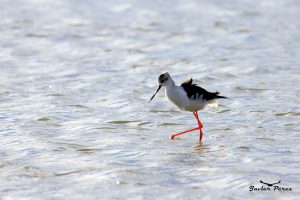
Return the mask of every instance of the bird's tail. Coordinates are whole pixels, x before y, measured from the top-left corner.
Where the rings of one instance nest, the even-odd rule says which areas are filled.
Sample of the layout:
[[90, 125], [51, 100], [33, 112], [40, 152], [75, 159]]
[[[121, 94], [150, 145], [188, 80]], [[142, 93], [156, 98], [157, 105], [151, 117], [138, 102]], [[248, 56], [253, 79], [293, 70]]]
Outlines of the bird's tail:
[[228, 97], [222, 96], [219, 95], [219, 92], [216, 92], [216, 96], [219, 100], [220, 98], [229, 99]]

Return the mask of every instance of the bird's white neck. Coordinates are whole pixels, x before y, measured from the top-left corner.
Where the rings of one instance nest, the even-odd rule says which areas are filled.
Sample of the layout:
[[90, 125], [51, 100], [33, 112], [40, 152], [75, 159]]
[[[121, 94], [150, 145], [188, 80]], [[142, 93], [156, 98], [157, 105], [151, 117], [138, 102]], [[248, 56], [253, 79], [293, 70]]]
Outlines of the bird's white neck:
[[165, 83], [165, 87], [168, 88], [176, 86], [174, 81], [171, 79], [170, 79]]

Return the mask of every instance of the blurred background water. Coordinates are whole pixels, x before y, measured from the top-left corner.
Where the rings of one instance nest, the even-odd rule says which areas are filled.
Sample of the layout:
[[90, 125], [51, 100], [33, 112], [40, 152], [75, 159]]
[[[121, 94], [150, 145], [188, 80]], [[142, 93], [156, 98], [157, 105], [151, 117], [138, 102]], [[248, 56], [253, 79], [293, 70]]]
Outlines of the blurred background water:
[[[149, 1], [127, 0], [98, 1], [94, 0], [53, 1], [39, 0], [0, 0], [0, 132], [1, 136], [0, 161], [0, 199], [202, 199], [299, 199], [300, 177], [299, 165], [300, 85], [300, 2], [296, 0], [276, 1], [271, 0], [211, 1], [181, 0], [169, 1], [155, 0]], [[198, 145], [198, 132], [186, 134], [175, 140], [170, 140], [170, 134], [197, 126], [192, 113], [179, 111], [176, 107], [167, 101], [162, 91], [149, 105], [149, 100], [157, 86], [157, 75], [167, 70], [178, 84], [192, 76], [198, 84], [210, 91], [219, 91], [232, 100], [221, 100], [218, 108], [209, 108], [199, 113], [205, 128], [203, 145]], [[293, 192], [249, 192], [249, 185], [260, 187], [259, 179], [269, 183], [281, 180], [280, 186], [293, 188]]]

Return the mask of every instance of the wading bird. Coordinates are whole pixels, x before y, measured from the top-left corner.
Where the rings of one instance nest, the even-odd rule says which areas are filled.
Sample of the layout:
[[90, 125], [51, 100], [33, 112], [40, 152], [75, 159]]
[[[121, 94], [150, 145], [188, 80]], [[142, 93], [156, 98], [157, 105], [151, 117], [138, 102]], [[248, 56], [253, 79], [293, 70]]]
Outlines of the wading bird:
[[228, 99], [227, 97], [221, 96], [220, 97], [219, 92], [215, 92], [211, 93], [193, 83], [192, 78], [186, 81], [179, 86], [176, 86], [175, 83], [167, 71], [158, 77], [158, 81], [159, 85], [155, 93], [151, 98], [149, 102], [153, 99], [162, 86], [166, 87], [165, 91], [167, 98], [178, 107], [182, 110], [193, 112], [193, 114], [197, 121], [198, 127], [191, 129], [172, 135], [171, 140], [178, 136], [192, 131], [200, 130], [199, 142], [202, 142], [203, 130], [202, 132], [203, 125], [200, 120], [198, 115], [198, 111], [203, 109], [207, 104], [211, 103], [215, 103], [215, 100], [222, 98]]

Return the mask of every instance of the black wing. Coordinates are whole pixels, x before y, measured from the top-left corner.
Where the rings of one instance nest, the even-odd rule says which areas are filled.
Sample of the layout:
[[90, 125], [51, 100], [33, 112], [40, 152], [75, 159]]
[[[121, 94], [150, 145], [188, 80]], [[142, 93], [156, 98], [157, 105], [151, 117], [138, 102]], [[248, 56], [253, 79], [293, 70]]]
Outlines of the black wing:
[[221, 98], [228, 98], [226, 97], [217, 95], [220, 93], [218, 92], [213, 93], [209, 92], [203, 88], [200, 87], [195, 84], [192, 84], [193, 80], [192, 78], [181, 84], [181, 85], [184, 89], [186, 92], [189, 98], [194, 99], [196, 99], [198, 93], [198, 96], [202, 95], [202, 98], [208, 101], [211, 100]]

